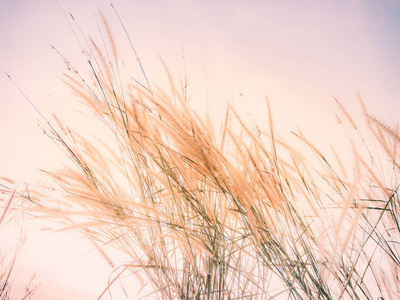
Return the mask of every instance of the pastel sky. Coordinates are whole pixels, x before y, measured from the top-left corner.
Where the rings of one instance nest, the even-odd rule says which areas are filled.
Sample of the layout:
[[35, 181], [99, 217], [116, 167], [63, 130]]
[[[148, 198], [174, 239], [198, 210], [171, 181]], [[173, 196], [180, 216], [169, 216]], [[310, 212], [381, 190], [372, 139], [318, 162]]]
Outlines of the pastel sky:
[[[296, 130], [298, 124], [305, 133], [317, 139], [316, 143], [323, 147], [332, 127], [327, 123], [334, 120], [332, 96], [336, 97], [351, 111], [359, 112], [356, 90], [360, 93], [366, 104], [379, 118], [392, 125], [400, 120], [400, 2], [387, 0], [293, 1], [256, 0], [252, 1], [226, 0], [222, 1], [144, 0], [127, 1], [115, 0], [113, 3], [130, 35], [152, 85], [167, 86], [167, 79], [158, 55], [163, 57], [177, 83], [187, 73], [189, 85], [188, 91], [193, 107], [203, 113], [208, 108], [215, 121], [222, 117], [226, 102], [232, 103], [261, 123], [265, 121], [265, 95], [270, 98], [278, 131]], [[7, 72], [35, 105], [47, 116], [60, 111], [68, 117], [76, 112], [76, 102], [61, 81], [65, 66], [59, 55], [52, 49], [51, 44], [74, 64], [85, 69], [85, 58], [70, 25], [79, 37], [79, 30], [69, 16], [70, 12], [86, 36], [99, 40], [98, 20], [100, 11], [107, 17], [119, 48], [121, 58], [136, 71], [138, 66], [128, 64], [135, 61], [122, 28], [108, 1], [98, 0], [83, 1], [75, 0], [0, 0], [0, 175], [28, 181], [37, 173], [36, 169], [57, 167], [59, 159], [36, 125], [37, 114], [5, 74]], [[59, 243], [50, 243], [37, 229], [38, 239], [47, 246], [42, 249], [28, 238], [25, 252], [33, 251], [21, 261], [27, 265], [23, 272], [37, 271], [38, 277], [46, 281], [55, 269], [68, 269], [68, 277], [67, 284], [55, 279], [44, 299], [51, 299], [61, 291], [95, 297], [108, 278], [88, 269], [101, 264], [84, 254], [92, 246], [77, 242], [77, 250], [64, 252], [75, 240], [70, 235], [54, 238]], [[87, 263], [80, 277], [75, 273], [77, 266]], [[62, 250], [51, 244], [62, 244]], [[63, 261], [60, 268], [55, 267], [59, 261]], [[58, 253], [62, 258], [58, 259], [53, 253]], [[32, 260], [42, 261], [35, 264]]]

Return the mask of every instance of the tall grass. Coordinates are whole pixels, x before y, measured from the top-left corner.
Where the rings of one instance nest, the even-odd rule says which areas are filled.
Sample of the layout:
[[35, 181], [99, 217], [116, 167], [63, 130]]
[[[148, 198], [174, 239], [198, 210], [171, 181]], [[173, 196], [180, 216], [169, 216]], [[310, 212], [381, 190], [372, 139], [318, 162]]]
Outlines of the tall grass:
[[[15, 265], [23, 245], [24, 241], [24, 236], [20, 231], [19, 236], [19, 240], [14, 250], [3, 239], [0, 250], [0, 300], [16, 299], [15, 293], [13, 287], [14, 281], [17, 275], [15, 272]], [[0, 231], [7, 230], [7, 226], [12, 220], [16, 218], [14, 210], [16, 211], [17, 205], [13, 203], [15, 192], [13, 192], [6, 201], [0, 201], [0, 207], [3, 209], [0, 213]], [[35, 284], [34, 281], [35, 276], [34, 274], [28, 282], [20, 299], [36, 299], [35, 295], [39, 288], [39, 285]], [[3, 194], [4, 190], [0, 190], [0, 193]]]
[[[354, 145], [354, 164], [345, 168], [340, 159], [343, 155], [336, 148], [337, 161], [331, 161], [300, 133], [294, 133], [307, 149], [301, 152], [283, 140], [274, 130], [272, 112], [268, 110], [269, 126], [263, 130], [256, 125], [248, 127], [232, 106], [227, 108], [224, 122], [216, 130], [208, 117], [202, 118], [189, 107], [184, 86], [178, 88], [170, 77], [171, 93], [167, 93], [130, 77], [122, 76], [119, 67], [120, 60], [110, 29], [103, 17], [111, 51], [104, 50], [91, 39], [87, 47], [89, 76], [83, 75], [66, 61], [69, 71], [63, 78], [74, 94], [88, 106], [103, 126], [98, 139], [82, 136], [55, 117], [44, 130], [67, 154], [75, 166], [45, 173], [58, 193], [56, 201], [51, 190], [30, 188], [23, 196], [48, 217], [55, 217], [68, 224], [67, 229], [80, 231], [95, 244], [113, 267], [115, 261], [102, 248], [108, 244], [129, 256], [129, 262], [117, 268], [106, 289], [99, 293], [99, 299], [121, 276], [145, 276], [146, 280], [141, 295], [146, 298], [169, 299], [345, 299], [396, 299], [400, 297], [399, 214], [399, 131], [372, 116], [363, 108], [365, 119], [373, 140], [366, 138], [338, 101], [344, 119], [359, 136], [360, 143]], [[105, 128], [112, 138], [101, 140]], [[310, 164], [310, 155], [315, 156], [317, 164]]]

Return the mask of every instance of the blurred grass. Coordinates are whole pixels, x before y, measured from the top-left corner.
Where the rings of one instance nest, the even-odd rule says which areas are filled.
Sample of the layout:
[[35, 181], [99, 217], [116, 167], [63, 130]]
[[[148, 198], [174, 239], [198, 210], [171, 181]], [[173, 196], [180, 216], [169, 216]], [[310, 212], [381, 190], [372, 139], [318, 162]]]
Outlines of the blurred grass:
[[[15, 237], [18, 241], [16, 246], [13, 248], [8, 245], [8, 239], [2, 241], [0, 251], [0, 300], [16, 299], [16, 292], [14, 291], [13, 284], [17, 274], [16, 275], [15, 265], [25, 240], [23, 233], [19, 232], [19, 236]], [[15, 190], [10, 194], [8, 199], [0, 202], [0, 206], [2, 210], [0, 214], [0, 229], [2, 233], [9, 229], [7, 227], [18, 217], [14, 210], [18, 210], [18, 206], [15, 202]], [[38, 291], [39, 285], [34, 283], [35, 275], [33, 275], [27, 283], [22, 294], [21, 291], [16, 291], [20, 293], [21, 299], [36, 299], [35, 295]], [[7, 190], [5, 192], [2, 188], [0, 191], [1, 194], [9, 194]], [[15, 235], [18, 232], [15, 230], [11, 232]]]

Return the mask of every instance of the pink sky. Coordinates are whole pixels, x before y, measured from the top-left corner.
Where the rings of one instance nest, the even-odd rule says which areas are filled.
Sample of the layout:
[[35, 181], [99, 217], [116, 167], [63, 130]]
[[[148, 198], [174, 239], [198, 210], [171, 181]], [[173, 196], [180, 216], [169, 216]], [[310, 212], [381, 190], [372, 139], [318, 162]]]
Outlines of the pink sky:
[[[186, 69], [193, 108], [205, 112], [207, 100], [212, 117], [217, 120], [223, 115], [225, 103], [230, 102], [242, 109], [244, 116], [247, 104], [254, 119], [261, 123], [265, 120], [264, 96], [268, 95], [273, 107], [278, 131], [296, 130], [298, 124], [318, 146], [325, 147], [327, 136], [333, 138], [329, 131], [335, 118], [331, 110], [333, 94], [351, 111], [358, 112], [357, 89], [370, 109], [389, 124], [399, 121], [400, 103], [399, 99], [400, 79], [400, 5], [398, 1], [332, 1], [328, 4], [324, 1], [146, 1], [122, 1], [114, 0], [113, 4], [123, 20], [152, 84], [166, 86], [167, 80], [158, 56], [161, 55], [177, 80], [184, 75], [183, 40]], [[54, 46], [68, 59], [82, 69], [86, 68], [84, 56], [56, 0], [1, 0], [0, 5], [0, 115], [0, 176], [30, 181], [39, 168], [50, 169], [58, 166], [61, 158], [53, 144], [46, 139], [36, 125], [37, 114], [3, 72], [8, 73], [36, 106], [47, 116], [60, 109], [66, 119], [73, 120], [77, 102], [61, 82], [62, 72], [66, 70], [63, 61], [49, 45]], [[78, 298], [96, 297], [109, 276], [103, 270], [108, 270], [101, 258], [84, 254], [92, 245], [78, 242], [69, 235], [50, 236], [53, 242], [49, 242], [49, 235], [34, 229], [35, 239], [29, 236], [21, 258], [21, 271], [28, 276], [36, 270], [38, 281], [55, 280], [43, 283], [49, 287], [42, 299], [60, 299], [74, 290]], [[96, 18], [100, 9], [110, 22], [122, 59], [128, 63], [135, 61], [121, 27], [108, 1], [58, 0], [67, 17], [71, 12], [86, 35], [99, 39]], [[95, 270], [97, 265], [101, 266], [102, 274]], [[46, 246], [40, 248], [37, 241]]]

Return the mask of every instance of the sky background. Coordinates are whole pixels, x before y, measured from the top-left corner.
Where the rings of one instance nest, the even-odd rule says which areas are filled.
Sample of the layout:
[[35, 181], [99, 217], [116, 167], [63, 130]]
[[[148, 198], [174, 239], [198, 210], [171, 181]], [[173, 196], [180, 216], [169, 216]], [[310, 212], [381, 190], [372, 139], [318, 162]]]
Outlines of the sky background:
[[[341, 143], [332, 110], [337, 111], [331, 98], [335, 95], [356, 117], [361, 114], [355, 91], [359, 92], [370, 111], [390, 125], [399, 121], [400, 103], [400, 1], [271, 1], [175, 1], [127, 1], [115, 0], [113, 3], [130, 35], [152, 85], [168, 89], [168, 81], [159, 57], [163, 58], [177, 83], [186, 75], [188, 79], [188, 92], [193, 108], [202, 113], [208, 110], [216, 124], [221, 119], [227, 102], [232, 103], [244, 116], [248, 114], [262, 126], [266, 126], [265, 95], [270, 99], [277, 130], [282, 136], [298, 127], [319, 147], [324, 148], [331, 142]], [[29, 181], [38, 174], [37, 169], [53, 169], [60, 166], [62, 159], [54, 145], [44, 137], [37, 125], [38, 115], [5, 74], [6, 71], [35, 105], [46, 116], [61, 112], [65, 119], [73, 121], [78, 110], [77, 101], [62, 83], [61, 78], [66, 69], [60, 56], [52, 49], [51, 44], [74, 65], [83, 70], [87, 70], [85, 57], [75, 35], [81, 37], [77, 24], [85, 34], [100, 42], [98, 24], [100, 11], [105, 15], [110, 25], [120, 52], [120, 60], [143, 81], [122, 28], [108, 1], [0, 0], [0, 176], [9, 177], [21, 182]], [[74, 294], [94, 299], [107, 280], [109, 269], [96, 253], [84, 254], [92, 248], [71, 234], [50, 235], [42, 232], [39, 225], [28, 236], [19, 267], [24, 276], [36, 271], [38, 278], [47, 288], [43, 299], [68, 299]], [[70, 12], [77, 23], [71, 21]], [[6, 243], [1, 239], [0, 247]]]

